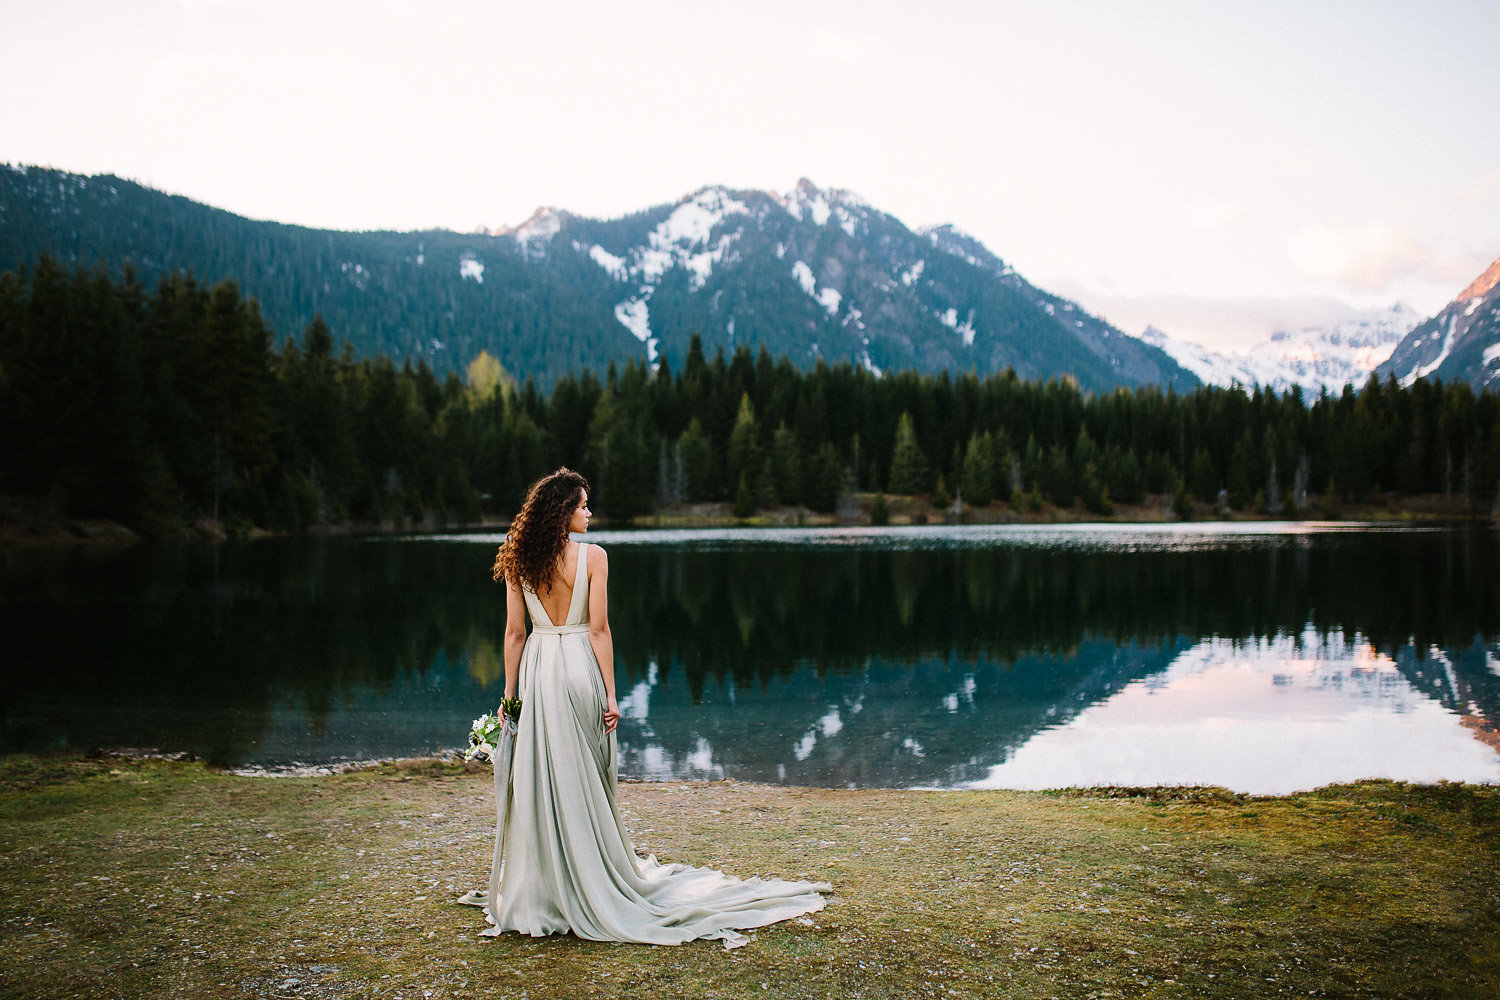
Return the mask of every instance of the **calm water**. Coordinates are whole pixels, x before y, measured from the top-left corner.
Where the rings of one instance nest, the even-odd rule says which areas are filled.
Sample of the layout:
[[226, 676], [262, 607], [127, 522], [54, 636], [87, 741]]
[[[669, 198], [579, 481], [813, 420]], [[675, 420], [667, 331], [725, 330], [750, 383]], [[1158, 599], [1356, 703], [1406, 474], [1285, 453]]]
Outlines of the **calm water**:
[[[1047, 787], [1070, 784], [1214, 783], [1256, 792], [1281, 792], [1367, 776], [1500, 782], [1500, 754], [1475, 737], [1474, 718], [1500, 719], [1500, 532], [1488, 527], [1405, 529], [1259, 524], [596, 533], [591, 539], [609, 546], [623, 775], [650, 778], [705, 777], [837, 786]], [[473, 717], [499, 700], [504, 594], [487, 577], [498, 537], [269, 540], [216, 546], [0, 551], [0, 618], [7, 644], [0, 684], [0, 744], [5, 749], [154, 748], [241, 766], [276, 767], [417, 755], [459, 746]]]

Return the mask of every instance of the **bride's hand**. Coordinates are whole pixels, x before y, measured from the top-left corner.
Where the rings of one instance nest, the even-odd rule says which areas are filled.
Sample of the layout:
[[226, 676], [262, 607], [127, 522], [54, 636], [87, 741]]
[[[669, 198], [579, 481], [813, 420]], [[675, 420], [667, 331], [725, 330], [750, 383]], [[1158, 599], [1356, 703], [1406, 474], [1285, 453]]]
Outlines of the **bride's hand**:
[[611, 696], [607, 698], [603, 714], [606, 733], [614, 732], [617, 726], [620, 716], [620, 712], [615, 697]]

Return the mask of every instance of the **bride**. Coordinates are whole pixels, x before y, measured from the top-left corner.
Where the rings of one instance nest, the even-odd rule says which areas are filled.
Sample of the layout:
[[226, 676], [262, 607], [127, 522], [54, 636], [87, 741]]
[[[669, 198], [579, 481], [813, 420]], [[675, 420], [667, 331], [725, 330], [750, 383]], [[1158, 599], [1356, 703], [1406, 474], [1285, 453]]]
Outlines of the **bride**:
[[491, 937], [510, 930], [534, 936], [568, 932], [593, 940], [675, 945], [698, 939], [721, 939], [728, 948], [747, 943], [743, 931], [822, 909], [829, 884], [736, 878], [712, 869], [662, 863], [636, 854], [617, 807], [616, 704], [612, 642], [607, 613], [608, 560], [603, 548], [569, 539], [588, 530], [588, 484], [578, 473], [561, 468], [533, 484], [496, 557], [492, 576], [506, 585], [505, 697], [523, 699], [511, 774], [509, 810], [502, 789], [497, 789], [497, 863], [487, 892], [470, 893], [460, 901], [484, 907]]

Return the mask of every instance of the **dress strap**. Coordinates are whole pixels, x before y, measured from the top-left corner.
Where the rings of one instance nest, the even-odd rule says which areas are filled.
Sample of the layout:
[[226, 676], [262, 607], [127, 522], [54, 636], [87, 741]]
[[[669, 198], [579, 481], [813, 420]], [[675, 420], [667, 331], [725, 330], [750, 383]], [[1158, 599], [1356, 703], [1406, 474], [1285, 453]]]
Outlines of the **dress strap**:
[[578, 552], [572, 593], [568, 610], [565, 617], [565, 623], [576, 623], [575, 619], [581, 618], [587, 609], [587, 570], [586, 566], [588, 543], [580, 542]]

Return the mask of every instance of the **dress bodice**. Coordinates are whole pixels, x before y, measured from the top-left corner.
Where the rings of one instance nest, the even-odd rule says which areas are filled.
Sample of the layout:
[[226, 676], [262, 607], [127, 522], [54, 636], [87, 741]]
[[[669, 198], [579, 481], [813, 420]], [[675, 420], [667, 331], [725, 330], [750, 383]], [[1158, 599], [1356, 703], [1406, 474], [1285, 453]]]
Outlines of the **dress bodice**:
[[587, 596], [588, 582], [586, 563], [588, 543], [579, 543], [575, 575], [569, 607], [563, 622], [553, 622], [537, 594], [528, 586], [522, 585], [526, 606], [534, 627], [554, 628], [588, 624], [588, 603]]

